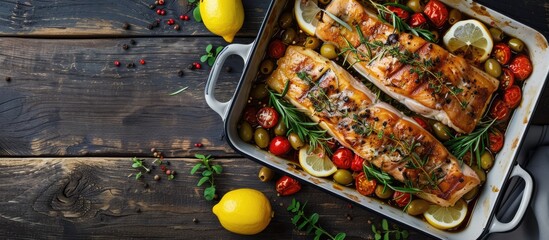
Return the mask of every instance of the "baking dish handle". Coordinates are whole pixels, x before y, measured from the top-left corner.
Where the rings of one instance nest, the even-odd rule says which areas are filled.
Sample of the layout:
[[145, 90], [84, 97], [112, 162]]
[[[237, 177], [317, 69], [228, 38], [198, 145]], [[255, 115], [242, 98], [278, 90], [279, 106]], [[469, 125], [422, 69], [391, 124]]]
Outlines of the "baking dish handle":
[[205, 97], [206, 101], [210, 108], [220, 115], [223, 121], [225, 121], [226, 115], [227, 110], [231, 103], [233, 98], [225, 102], [221, 102], [216, 99], [214, 94], [214, 90], [221, 71], [224, 63], [227, 58], [232, 55], [239, 55], [244, 61], [244, 65], [246, 65], [249, 59], [249, 55], [254, 44], [253, 42], [249, 44], [232, 44], [228, 45], [219, 53], [208, 77], [205, 88]]
[[519, 177], [523, 179], [525, 183], [525, 187], [524, 187], [522, 199], [515, 215], [512, 220], [507, 223], [503, 223], [498, 220], [495, 215], [489, 230], [490, 233], [503, 232], [509, 231], [515, 228], [519, 224], [529, 205], [532, 196], [533, 190], [533, 180], [529, 173], [523, 169], [520, 165], [516, 165], [513, 170], [511, 174], [510, 178], [515, 176]]

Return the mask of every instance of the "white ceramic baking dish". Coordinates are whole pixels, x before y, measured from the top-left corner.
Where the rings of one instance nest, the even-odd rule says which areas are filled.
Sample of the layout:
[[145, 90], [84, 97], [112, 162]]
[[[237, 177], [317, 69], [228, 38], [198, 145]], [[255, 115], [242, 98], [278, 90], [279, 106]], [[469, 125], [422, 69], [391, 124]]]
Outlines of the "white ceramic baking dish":
[[[473, 210], [466, 227], [462, 230], [453, 232], [436, 229], [424, 221], [405, 213], [401, 210], [387, 205], [376, 199], [362, 196], [353, 189], [337, 187], [330, 179], [314, 177], [291, 166], [288, 161], [277, 157], [250, 144], [242, 141], [238, 136], [237, 125], [247, 101], [250, 90], [257, 75], [260, 62], [264, 58], [269, 41], [276, 28], [277, 20], [288, 1], [293, 4], [293, 0], [274, 0], [271, 4], [256, 40], [250, 44], [245, 45], [239, 44], [228, 45], [219, 55], [212, 69], [205, 88], [205, 97], [209, 106], [220, 115], [224, 123], [228, 143], [238, 152], [249, 158], [258, 162], [294, 176], [302, 181], [306, 182], [346, 199], [385, 216], [436, 237], [444, 239], [477, 239], [494, 232], [504, 232], [515, 228], [522, 218], [529, 203], [534, 185], [531, 176], [517, 164], [515, 160], [530, 120], [542, 91], [549, 69], [549, 53], [547, 41], [543, 35], [533, 29], [472, 1], [450, 0], [442, 0], [447, 4], [469, 15], [482, 21], [488, 25], [497, 26], [510, 35], [521, 37], [529, 50], [534, 69], [532, 74], [523, 86], [523, 99], [520, 106], [515, 110], [505, 135], [505, 142], [503, 150], [496, 156], [495, 165], [490, 171]], [[243, 74], [231, 99], [225, 102], [218, 101], [215, 97], [214, 90], [224, 62], [231, 55], [238, 55], [245, 61]], [[496, 208], [506, 185], [510, 177], [519, 177], [525, 181], [525, 187], [521, 202], [515, 216], [510, 222], [502, 223], [494, 217]]]

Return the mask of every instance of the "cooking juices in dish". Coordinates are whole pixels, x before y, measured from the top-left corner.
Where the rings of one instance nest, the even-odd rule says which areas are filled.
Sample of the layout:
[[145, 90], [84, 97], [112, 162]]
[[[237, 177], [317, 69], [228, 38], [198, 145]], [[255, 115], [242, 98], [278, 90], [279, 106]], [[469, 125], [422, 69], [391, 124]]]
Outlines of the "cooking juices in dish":
[[[424, 219], [437, 228], [454, 230], [464, 227], [467, 207], [471, 208], [479, 191], [486, 191], [483, 186], [487, 172], [494, 164], [494, 156], [503, 146], [505, 130], [512, 111], [520, 104], [522, 82], [526, 80], [532, 70], [527, 50], [519, 39], [508, 37], [497, 28], [485, 29], [484, 35], [463, 36], [467, 29], [485, 28], [483, 24], [474, 20], [464, 21], [467, 17], [435, 0], [426, 1], [414, 0], [388, 3], [348, 0], [321, 1], [319, 8], [302, 9], [309, 2], [298, 0], [295, 5], [301, 9], [289, 9], [279, 19], [279, 29], [272, 39], [239, 125], [239, 134], [242, 140], [302, 166], [312, 176], [333, 178], [336, 183], [356, 189], [360, 194], [382, 200], [413, 215]], [[453, 42], [451, 47], [443, 46], [441, 38], [450, 31], [456, 39], [471, 37], [493, 43], [493, 50], [477, 42], [466, 45]], [[441, 209], [462, 215], [446, 224], [437, 213]], [[483, 55], [476, 44], [488, 52]], [[291, 12], [298, 14], [298, 24]]]

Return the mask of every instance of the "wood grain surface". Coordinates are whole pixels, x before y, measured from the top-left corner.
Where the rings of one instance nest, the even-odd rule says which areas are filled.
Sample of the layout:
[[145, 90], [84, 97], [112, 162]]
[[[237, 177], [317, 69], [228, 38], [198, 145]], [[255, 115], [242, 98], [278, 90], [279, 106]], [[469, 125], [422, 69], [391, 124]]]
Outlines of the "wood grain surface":
[[[119, 239], [138, 238], [217, 239], [311, 239], [292, 227], [286, 208], [292, 197], [278, 197], [274, 190], [274, 182], [262, 183], [255, 177], [261, 166], [236, 154], [225, 142], [221, 119], [204, 101], [204, 85], [211, 68], [203, 63], [201, 69], [188, 70], [189, 63], [198, 62], [207, 45], [226, 46], [226, 42], [210, 33], [200, 22], [178, 20], [183, 13], [191, 16], [186, 0], [166, 1], [166, 15], [162, 16], [148, 8], [152, 0], [93, 1], [79, 0], [37, 1], [33, 0], [0, 0], [0, 170], [0, 239], [79, 239], [100, 238]], [[226, 171], [217, 179], [220, 195], [234, 188], [248, 187], [260, 190], [269, 197], [276, 213], [268, 228], [257, 236], [241, 236], [224, 231], [210, 210], [215, 203], [203, 199], [201, 187], [195, 187], [199, 177], [188, 174], [195, 162], [194, 153], [212, 154]], [[306, 184], [294, 198], [308, 203], [307, 211], [320, 213], [320, 224], [332, 233], [346, 232], [350, 239], [373, 239], [371, 224], [379, 225], [383, 217]], [[549, 4], [542, 0], [515, 1], [509, 0], [478, 0], [483, 4], [532, 27], [549, 38]], [[131, 167], [131, 157], [140, 156], [151, 162], [151, 147], [161, 150], [178, 173], [174, 181], [153, 181], [153, 175], [162, 173], [157, 169], [138, 181], [128, 175], [137, 173]], [[251, 43], [256, 36], [271, 1], [243, 0], [246, 22], [237, 35], [236, 43]], [[242, 73], [243, 61], [236, 56], [226, 62], [231, 71], [222, 73], [216, 95], [222, 100], [229, 100]], [[532, 120], [533, 124], [549, 124], [549, 111], [543, 111], [549, 103], [549, 91], [545, 91]], [[430, 239], [425, 234], [409, 228], [411, 239]], [[164, 22], [171, 18], [175, 19], [181, 30], [175, 30]], [[161, 21], [159, 28], [147, 29], [156, 19]], [[185, 91], [173, 97], [168, 94], [187, 86]], [[121, 67], [115, 67], [113, 61], [121, 61]], [[135, 68], [125, 67], [129, 63], [135, 63]], [[202, 143], [203, 147], [195, 147], [194, 143]], [[125, 23], [129, 23], [129, 29], [122, 28]]]

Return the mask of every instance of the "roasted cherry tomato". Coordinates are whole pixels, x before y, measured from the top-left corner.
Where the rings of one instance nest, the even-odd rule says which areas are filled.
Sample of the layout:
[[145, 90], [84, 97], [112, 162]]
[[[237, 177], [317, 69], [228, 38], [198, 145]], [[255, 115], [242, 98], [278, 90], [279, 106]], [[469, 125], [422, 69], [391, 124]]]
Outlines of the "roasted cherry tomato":
[[413, 28], [421, 28], [425, 26], [427, 22], [426, 18], [425, 17], [422, 13], [416, 13], [412, 14], [408, 22], [409, 22], [409, 26]]
[[411, 198], [411, 194], [398, 191], [395, 191], [393, 195], [393, 201], [400, 207], [404, 207], [410, 202]]
[[506, 68], [502, 68], [502, 74], [499, 79], [500, 81], [500, 89], [504, 90], [514, 85], [515, 78], [514, 74], [510, 69]]
[[422, 118], [418, 116], [413, 116], [412, 118], [423, 128], [426, 130], [430, 131], [430, 128], [426, 121]]
[[276, 59], [281, 58], [284, 54], [286, 50], [286, 46], [281, 40], [275, 39], [269, 44], [268, 49], [268, 54], [271, 58], [275, 58]]
[[498, 130], [494, 130], [490, 132], [489, 132], [488, 136], [489, 142], [489, 148], [494, 154], [498, 152], [502, 149], [504, 142], [504, 138], [503, 134], [499, 131]]
[[447, 8], [444, 4], [437, 0], [430, 0], [426, 5], [424, 11], [425, 14], [430, 20], [437, 28], [441, 28], [446, 22], [448, 19], [449, 14]]
[[332, 161], [336, 167], [344, 169], [349, 169], [351, 166], [354, 157], [354, 153], [350, 150], [346, 148], [338, 148], [332, 157]]
[[258, 122], [263, 128], [268, 129], [269, 129], [277, 125], [279, 119], [279, 115], [277, 111], [273, 108], [269, 107], [262, 107], [257, 113], [257, 118]]
[[520, 87], [516, 85], [512, 85], [512, 86], [508, 88], [504, 91], [503, 98], [504, 103], [511, 109], [516, 108], [519, 104], [521, 100], [522, 96]]
[[286, 196], [291, 195], [297, 192], [301, 189], [301, 184], [296, 180], [286, 175], [280, 178], [276, 183], [276, 189], [277, 193], [281, 196]]
[[355, 154], [353, 159], [352, 162], [351, 166], [351, 170], [358, 172], [363, 170], [363, 167], [364, 159], [358, 155]]
[[246, 108], [243, 115], [244, 116], [244, 120], [249, 123], [252, 127], [256, 127], [258, 124], [257, 115], [258, 109], [252, 106], [250, 106]]
[[289, 152], [291, 147], [291, 145], [289, 141], [286, 137], [282, 136], [275, 136], [271, 141], [269, 145], [269, 151], [275, 155], [280, 156], [285, 154]]
[[[409, 14], [407, 11], [399, 7], [393, 6], [387, 6], [387, 10], [388, 9], [394, 13], [400, 18], [405, 21], [407, 20], [410, 15]], [[387, 16], [389, 22], [393, 22], [392, 21], [390, 18], [390, 16]]]
[[355, 183], [356, 190], [361, 194], [366, 196], [367, 195], [371, 195], [375, 190], [377, 183], [376, 179], [371, 179], [371, 180], [367, 178], [364, 172], [361, 172], [360, 174], [356, 176]]
[[513, 72], [516, 78], [521, 81], [525, 80], [532, 72], [533, 69], [532, 64], [529, 58], [525, 55], [522, 54], [517, 56], [513, 59], [509, 65], [509, 69]]
[[499, 99], [495, 99], [490, 109], [490, 116], [495, 119], [500, 120], [506, 120], [509, 116], [510, 109], [509, 108], [504, 102], [503, 100], [498, 98]]
[[503, 65], [507, 64], [510, 60], [512, 55], [510, 47], [507, 44], [503, 43], [499, 43], [494, 46], [493, 55], [496, 60], [501, 64]]

